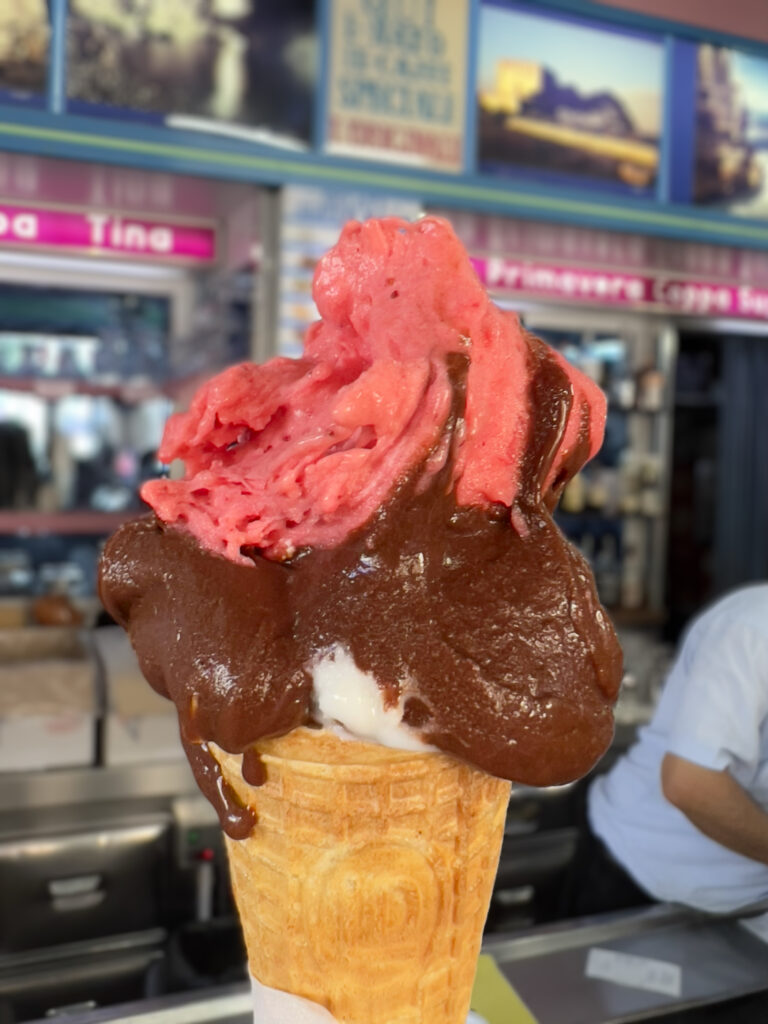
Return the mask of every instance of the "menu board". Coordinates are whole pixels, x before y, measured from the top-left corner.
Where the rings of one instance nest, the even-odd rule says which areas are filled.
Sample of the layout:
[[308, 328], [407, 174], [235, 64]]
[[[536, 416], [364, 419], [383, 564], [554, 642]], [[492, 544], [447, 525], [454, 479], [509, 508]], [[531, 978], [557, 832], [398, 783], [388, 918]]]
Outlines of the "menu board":
[[414, 0], [408, 5], [399, 0], [333, 0], [329, 9], [327, 132], [326, 147], [329, 152], [458, 172], [463, 165], [469, 0]]
[[716, 207], [738, 216], [757, 218], [768, 218], [768, 58], [708, 45], [698, 46], [696, 104], [696, 130], [693, 201]]
[[68, 44], [67, 87], [70, 110], [113, 116], [140, 115], [181, 127], [212, 130], [216, 126], [247, 126], [251, 133], [307, 142], [310, 138], [316, 59], [316, 34], [314, 24], [314, 0], [287, 0], [266, 4], [253, 0], [210, 0], [207, 4], [185, 0], [70, 0], [67, 26]]
[[22, 2], [0, 2], [0, 96], [3, 102], [42, 100], [46, 87], [50, 28], [46, 0], [22, 0]]
[[569, 181], [623, 193], [653, 194], [658, 171], [662, 112], [663, 74], [663, 46], [660, 38], [563, 15], [559, 16], [493, 0], [483, 0], [480, 11], [477, 69], [477, 162], [479, 171], [496, 175], [534, 176], [537, 182], [556, 184]]

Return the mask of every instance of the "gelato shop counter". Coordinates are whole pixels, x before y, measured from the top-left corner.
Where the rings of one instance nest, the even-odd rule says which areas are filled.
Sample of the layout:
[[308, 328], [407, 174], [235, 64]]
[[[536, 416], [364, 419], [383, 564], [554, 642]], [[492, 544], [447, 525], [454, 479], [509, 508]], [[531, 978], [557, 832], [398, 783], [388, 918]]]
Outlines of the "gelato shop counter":
[[[479, 966], [470, 1019], [475, 1024], [615, 1024], [649, 1020], [706, 1024], [764, 1019], [753, 1014], [742, 1018], [733, 1011], [749, 997], [768, 1000], [768, 907], [741, 918], [716, 918], [665, 904], [645, 909], [541, 927], [508, 937], [494, 936], [485, 942]], [[66, 1016], [67, 1024], [252, 1024], [252, 1003], [249, 988], [243, 984], [155, 999], [105, 1009], [70, 1006]], [[276, 1024], [257, 1020], [253, 1024]]]
[[[652, 907], [536, 928], [510, 938], [495, 937], [485, 943], [484, 953], [491, 956], [501, 978], [530, 1012], [525, 1024], [599, 1024], [651, 1020], [714, 1024], [739, 1020], [728, 1008], [748, 995], [764, 992], [768, 1006], [768, 906], [757, 908], [746, 917], [714, 917], [665, 903]], [[482, 993], [475, 992], [478, 1009], [486, 1008]]]

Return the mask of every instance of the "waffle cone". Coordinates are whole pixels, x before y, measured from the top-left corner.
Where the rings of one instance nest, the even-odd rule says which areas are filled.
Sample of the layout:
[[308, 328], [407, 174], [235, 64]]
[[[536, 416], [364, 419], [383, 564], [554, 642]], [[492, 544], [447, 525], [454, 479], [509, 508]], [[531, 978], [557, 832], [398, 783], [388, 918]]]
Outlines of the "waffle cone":
[[227, 842], [233, 887], [246, 941], [251, 974], [264, 985], [304, 997], [324, 1006], [342, 1024], [465, 1024], [478, 954], [499, 856], [510, 785], [441, 754], [398, 751], [372, 744], [343, 740], [324, 730], [297, 729], [288, 735], [258, 744], [268, 779], [256, 789], [242, 780], [239, 757], [216, 751], [224, 775], [244, 803], [254, 809], [258, 820], [249, 838]]

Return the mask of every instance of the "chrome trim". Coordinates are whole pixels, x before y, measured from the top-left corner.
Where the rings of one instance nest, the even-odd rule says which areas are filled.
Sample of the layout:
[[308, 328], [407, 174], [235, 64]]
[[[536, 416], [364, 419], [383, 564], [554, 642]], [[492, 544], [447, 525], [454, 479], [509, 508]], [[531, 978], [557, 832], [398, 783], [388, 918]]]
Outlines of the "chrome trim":
[[0, 813], [21, 808], [25, 810], [52, 807], [71, 806], [102, 802], [108, 803], [157, 797], [173, 798], [185, 794], [199, 792], [187, 762], [181, 760], [177, 762], [95, 768], [91, 767], [33, 772], [0, 773]]

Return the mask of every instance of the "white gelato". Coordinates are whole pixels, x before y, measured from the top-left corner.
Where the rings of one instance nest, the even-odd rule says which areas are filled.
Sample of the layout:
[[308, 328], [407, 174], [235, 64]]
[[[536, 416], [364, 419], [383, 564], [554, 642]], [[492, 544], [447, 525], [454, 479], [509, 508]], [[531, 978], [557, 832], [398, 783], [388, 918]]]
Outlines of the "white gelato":
[[342, 646], [336, 645], [316, 658], [311, 667], [314, 689], [314, 714], [318, 721], [326, 728], [339, 734], [393, 748], [421, 752], [436, 750], [422, 740], [417, 731], [403, 723], [403, 699], [394, 707], [384, 708], [381, 690], [373, 676], [360, 670], [349, 652]]

